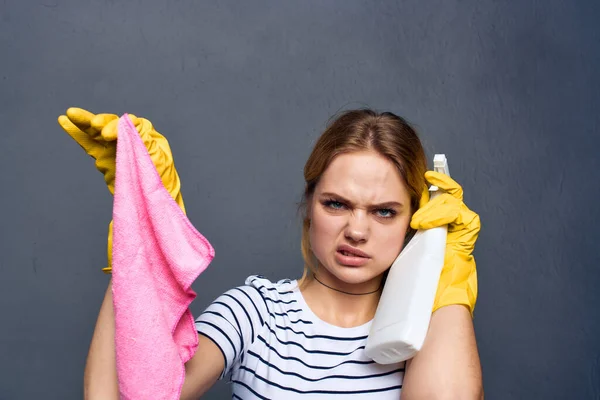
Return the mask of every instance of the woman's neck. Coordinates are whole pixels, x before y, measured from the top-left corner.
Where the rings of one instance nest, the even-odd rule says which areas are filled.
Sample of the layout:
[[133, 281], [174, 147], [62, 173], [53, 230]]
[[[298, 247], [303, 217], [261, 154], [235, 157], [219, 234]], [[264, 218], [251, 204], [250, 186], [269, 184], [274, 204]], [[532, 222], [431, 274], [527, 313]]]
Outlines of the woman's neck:
[[324, 268], [314, 276], [310, 274], [301, 281], [300, 287], [303, 297], [313, 313], [326, 322], [336, 326], [347, 328], [363, 325], [373, 319], [381, 293], [381, 277], [372, 280], [358, 285], [349, 284], [340, 281], [326, 271], [321, 272]]

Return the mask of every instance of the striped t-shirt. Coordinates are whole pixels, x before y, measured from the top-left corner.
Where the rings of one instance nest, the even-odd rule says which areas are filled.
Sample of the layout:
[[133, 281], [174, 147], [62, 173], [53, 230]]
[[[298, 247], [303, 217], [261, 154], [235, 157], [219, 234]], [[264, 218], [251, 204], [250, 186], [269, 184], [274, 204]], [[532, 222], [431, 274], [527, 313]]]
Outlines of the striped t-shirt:
[[351, 328], [337, 327], [320, 320], [307, 306], [295, 280], [284, 280], [274, 283], [260, 276], [249, 276], [244, 285], [230, 290], [217, 298], [196, 321], [196, 328], [199, 333], [209, 338], [220, 348], [225, 360], [225, 367], [220, 377], [229, 376], [233, 386], [233, 399], [328, 399], [332, 397], [358, 399], [399, 400], [404, 373], [404, 363], [380, 365], [366, 357], [364, 351], [370, 323]]

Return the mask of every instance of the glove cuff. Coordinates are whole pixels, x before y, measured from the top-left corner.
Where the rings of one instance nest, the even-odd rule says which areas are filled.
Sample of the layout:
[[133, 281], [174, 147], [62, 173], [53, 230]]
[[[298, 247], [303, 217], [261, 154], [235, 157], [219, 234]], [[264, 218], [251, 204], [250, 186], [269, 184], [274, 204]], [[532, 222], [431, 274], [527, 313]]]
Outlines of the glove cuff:
[[436, 300], [432, 309], [432, 313], [441, 308], [445, 306], [454, 305], [462, 305], [466, 307], [469, 311], [473, 319], [475, 305], [476, 301], [476, 297], [475, 293], [468, 288], [459, 287], [447, 287], [444, 291]]

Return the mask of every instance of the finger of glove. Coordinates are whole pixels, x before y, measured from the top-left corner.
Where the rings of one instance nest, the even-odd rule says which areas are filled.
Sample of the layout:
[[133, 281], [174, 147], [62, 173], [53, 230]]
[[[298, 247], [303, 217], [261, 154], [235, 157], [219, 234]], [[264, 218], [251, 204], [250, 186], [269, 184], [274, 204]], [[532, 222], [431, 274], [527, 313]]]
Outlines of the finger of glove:
[[100, 134], [100, 130], [93, 126], [93, 120], [98, 116], [88, 111], [80, 108], [72, 107], [67, 110], [67, 115], [75, 125], [85, 132], [94, 139], [97, 139]]
[[75, 107], [70, 107], [66, 112], [66, 116], [78, 127], [83, 130], [91, 126], [91, 120], [96, 115], [84, 109]]
[[455, 198], [448, 194], [442, 194], [429, 202], [423, 207], [418, 210], [413, 216], [410, 224], [413, 229], [429, 229], [454, 223], [458, 218], [460, 211], [461, 202]]
[[449, 176], [445, 174], [433, 171], [426, 171], [425, 176], [426, 180], [432, 184], [440, 188], [454, 197], [460, 200], [463, 200], [463, 190], [461, 186]]
[[98, 114], [91, 120], [91, 125], [98, 134], [102, 136], [102, 139], [107, 140], [104, 136], [102, 131], [103, 131], [105, 127], [113, 121], [118, 119], [118, 116], [114, 114]]
[[97, 141], [92, 138], [88, 133], [82, 130], [77, 126], [73, 123], [71, 119], [64, 115], [58, 116], [58, 122], [62, 129], [78, 143], [86, 152], [86, 153], [94, 158], [98, 158], [103, 149], [103, 145]]
[[112, 142], [116, 140], [118, 135], [118, 121], [119, 121], [118, 117], [116, 118], [111, 120], [107, 122], [104, 126], [101, 131], [101, 135], [104, 140], [108, 142]]
[[[103, 139], [109, 142], [117, 140], [118, 134], [118, 129], [119, 117], [116, 115], [112, 115], [112, 117], [105, 120], [105, 124], [101, 128], [101, 134]], [[128, 115], [134, 124], [137, 123], [138, 118], [132, 114], [128, 114]], [[98, 120], [99, 126], [104, 121]]]
[[425, 184], [423, 189], [419, 203], [419, 209], [423, 207], [428, 203], [430, 199], [430, 195], [428, 186], [429, 185]]

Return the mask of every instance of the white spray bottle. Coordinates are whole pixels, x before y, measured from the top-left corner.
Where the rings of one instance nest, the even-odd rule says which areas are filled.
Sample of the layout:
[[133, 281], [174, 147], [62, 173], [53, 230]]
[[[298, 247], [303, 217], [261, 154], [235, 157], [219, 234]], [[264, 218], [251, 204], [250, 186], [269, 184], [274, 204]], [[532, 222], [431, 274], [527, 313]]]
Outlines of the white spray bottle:
[[[378, 363], [383, 364], [395, 363], [412, 358], [422, 347], [429, 325], [436, 293], [444, 260], [447, 231], [447, 226], [424, 230], [419, 230], [403, 249], [390, 268], [369, 334], [365, 350], [366, 355]], [[434, 171], [449, 175], [448, 164], [444, 154], [435, 154], [434, 159]], [[430, 198], [434, 198], [440, 191], [433, 185], [430, 189]]]

